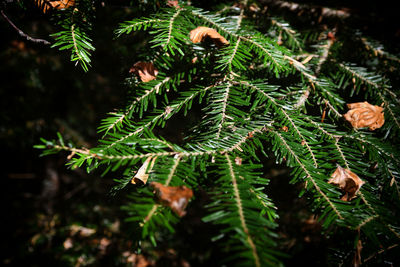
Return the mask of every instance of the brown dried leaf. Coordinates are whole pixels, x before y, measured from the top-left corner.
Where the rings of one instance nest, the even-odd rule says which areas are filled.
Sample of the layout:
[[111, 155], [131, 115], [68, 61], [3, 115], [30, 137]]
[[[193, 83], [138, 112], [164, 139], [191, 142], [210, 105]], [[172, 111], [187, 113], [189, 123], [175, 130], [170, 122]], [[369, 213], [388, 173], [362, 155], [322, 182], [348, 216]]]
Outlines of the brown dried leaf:
[[158, 74], [158, 71], [153, 64], [154, 63], [148, 62], [138, 62], [134, 64], [129, 71], [129, 73], [133, 73], [139, 76], [142, 82], [148, 82], [155, 79]]
[[333, 32], [328, 32], [327, 36], [327, 40], [328, 39], [332, 41], [335, 41], [336, 40], [335, 33]]
[[214, 29], [206, 27], [200, 26], [190, 32], [190, 40], [194, 43], [204, 42], [207, 38], [211, 39], [218, 47], [220, 47], [224, 45], [229, 45], [229, 42], [221, 35]]
[[72, 238], [68, 237], [63, 243], [63, 246], [65, 250], [67, 250], [73, 247], [73, 242]]
[[[149, 174], [153, 167], [156, 159], [158, 157], [151, 158], [153, 157], [148, 157], [142, 165], [134, 176], [131, 181], [132, 184], [137, 184], [139, 183], [146, 184], [149, 176]], [[150, 160], [151, 161], [150, 168], [149, 166]]]
[[350, 110], [344, 115], [344, 118], [351, 123], [354, 128], [369, 127], [370, 130], [374, 130], [383, 126], [384, 122], [384, 115], [383, 108], [379, 106], [372, 105], [365, 101], [365, 102], [352, 103], [347, 105]]
[[180, 8], [179, 3], [179, 1], [168, 0], [167, 3], [168, 6], [173, 7]]
[[107, 247], [111, 244], [111, 240], [105, 237], [102, 237], [99, 243], [98, 248], [100, 250], [101, 254], [105, 254]]
[[336, 185], [346, 193], [344, 195], [341, 199], [344, 201], [349, 201], [356, 197], [356, 195], [360, 188], [365, 182], [360, 179], [356, 174], [352, 172], [348, 169], [345, 169], [338, 165], [336, 170], [335, 171], [331, 176], [332, 178], [327, 182]]
[[259, 6], [255, 3], [254, 3], [249, 6], [249, 10], [253, 12], [259, 12], [261, 10]]
[[53, 8], [58, 9], [65, 9], [75, 5], [75, 0], [55, 0], [57, 1], [49, 0], [37, 0], [36, 3], [37, 6], [41, 9], [43, 13], [45, 13], [49, 10]]
[[235, 159], [235, 164], [238, 165], [242, 165], [242, 159], [243, 158], [237, 157]]
[[151, 264], [151, 262], [141, 254], [129, 253], [131, 252], [127, 251], [123, 253], [123, 256], [126, 257], [126, 262], [129, 263], [134, 264], [132, 265], [128, 265], [130, 266], [141, 267], [145, 267], [152, 266], [155, 264]]
[[171, 208], [177, 215], [181, 217], [186, 214], [185, 209], [189, 201], [193, 196], [193, 191], [189, 188], [185, 186], [179, 186], [175, 187], [171, 186], [165, 186], [157, 182], [153, 182], [149, 184], [155, 191], [157, 197], [162, 204]]
[[83, 237], [87, 237], [92, 235], [96, 233], [96, 230], [94, 229], [81, 226], [74, 224], [69, 227], [71, 235], [79, 234], [79, 236]]

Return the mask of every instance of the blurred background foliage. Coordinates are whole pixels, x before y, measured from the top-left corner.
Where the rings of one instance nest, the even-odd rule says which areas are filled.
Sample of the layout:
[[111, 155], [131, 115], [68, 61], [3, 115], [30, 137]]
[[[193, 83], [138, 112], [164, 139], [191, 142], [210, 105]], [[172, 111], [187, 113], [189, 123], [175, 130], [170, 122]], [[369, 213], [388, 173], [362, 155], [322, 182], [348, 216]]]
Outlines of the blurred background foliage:
[[[107, 112], [124, 105], [128, 89], [124, 84], [130, 67], [146, 52], [146, 35], [141, 33], [115, 38], [114, 31], [119, 23], [134, 17], [147, 16], [166, 3], [162, 1], [94, 1], [95, 15], [91, 37], [96, 50], [92, 53], [92, 66], [87, 73], [70, 62], [70, 54], [25, 40], [2, 18], [0, 24], [1, 39], [0, 46], [0, 144], [2, 156], [0, 174], [2, 193], [1, 264], [9, 266], [195, 266], [212, 265], [213, 259], [222, 256], [207, 242], [218, 231], [200, 221], [204, 211], [201, 205], [208, 201], [204, 188], [204, 200], [199, 202], [179, 224], [173, 240], [165, 240], [154, 250], [146, 250], [147, 244], [142, 244], [142, 251], [137, 250], [132, 224], [124, 222], [124, 213], [119, 209], [126, 201], [124, 191], [115, 196], [109, 194], [114, 178], [120, 178], [114, 173], [100, 179], [100, 173], [87, 174], [81, 169], [71, 170], [65, 167], [67, 154], [59, 154], [43, 158], [39, 157], [40, 151], [33, 150], [33, 145], [38, 144], [40, 137], [55, 138], [55, 133], [60, 132], [67, 140], [71, 140], [78, 146], [92, 147], [97, 137], [96, 129]], [[289, 267], [303, 263], [313, 267], [329, 262], [329, 246], [347, 245], [340, 240], [325, 236], [310, 210], [306, 208], [307, 197], [297, 198], [301, 185], [294, 186], [287, 184], [288, 169], [276, 167], [273, 159], [265, 159], [265, 170], [271, 181], [268, 193], [278, 207], [279, 218], [280, 247], [290, 256], [284, 261]], [[399, 53], [400, 29], [395, 7], [384, 1], [352, 2], [342, 1], [297, 1], [302, 3], [348, 9], [355, 18], [350, 21], [374, 38], [380, 41], [394, 53]], [[0, 6], [10, 19], [28, 35], [54, 42], [49, 35], [59, 30], [51, 13], [44, 14], [30, 1], [6, 1]], [[205, 1], [191, 1], [197, 6], [218, 10], [222, 4], [235, 4], [228, 1]], [[287, 20], [295, 22], [294, 27], [302, 28], [301, 21], [314, 18], [291, 18], [289, 13]], [[263, 8], [268, 1], [258, 1], [258, 5]]]

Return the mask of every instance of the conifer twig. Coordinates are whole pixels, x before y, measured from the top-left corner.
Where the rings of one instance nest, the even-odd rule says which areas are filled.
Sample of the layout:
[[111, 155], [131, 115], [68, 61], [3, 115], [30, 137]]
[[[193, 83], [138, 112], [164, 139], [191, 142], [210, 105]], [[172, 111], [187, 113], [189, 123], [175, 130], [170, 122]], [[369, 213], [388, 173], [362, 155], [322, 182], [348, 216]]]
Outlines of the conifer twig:
[[260, 267], [261, 266], [260, 261], [258, 254], [257, 249], [247, 227], [246, 220], [244, 215], [242, 203], [235, 174], [233, 169], [232, 162], [228, 154], [224, 154], [227, 161], [229, 168], [230, 177], [232, 180], [232, 185], [234, 190], [234, 194], [238, 210], [240, 222], [244, 232], [246, 236], [246, 240], [250, 247], [255, 261], [254, 263], [256, 267]]

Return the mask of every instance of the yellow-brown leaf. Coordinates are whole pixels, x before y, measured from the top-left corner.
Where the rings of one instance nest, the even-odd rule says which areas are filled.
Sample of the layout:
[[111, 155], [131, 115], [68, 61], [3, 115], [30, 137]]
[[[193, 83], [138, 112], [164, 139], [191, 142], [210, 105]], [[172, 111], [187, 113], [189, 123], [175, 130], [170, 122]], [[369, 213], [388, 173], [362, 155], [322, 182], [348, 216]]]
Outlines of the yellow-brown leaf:
[[193, 191], [189, 188], [185, 186], [179, 186], [175, 187], [171, 186], [164, 186], [163, 184], [156, 182], [151, 182], [150, 185], [155, 191], [156, 195], [161, 203], [166, 206], [170, 207], [177, 215], [181, 217], [185, 215], [186, 213], [185, 209], [189, 201], [193, 196]]
[[385, 122], [383, 108], [379, 106], [372, 105], [365, 101], [365, 102], [352, 103], [347, 105], [350, 110], [344, 115], [344, 118], [351, 123], [352, 126], [357, 129], [358, 128], [369, 127], [370, 130], [374, 130], [383, 126], [384, 122]]
[[158, 71], [153, 64], [154, 63], [148, 62], [138, 62], [134, 64], [129, 71], [129, 73], [133, 73], [139, 76], [142, 82], [148, 82], [155, 79], [158, 74]]
[[338, 185], [340, 189], [342, 189], [345, 193], [341, 199], [345, 201], [349, 201], [356, 197], [356, 195], [360, 188], [365, 182], [360, 179], [356, 174], [352, 172], [349, 169], [345, 169], [338, 165], [336, 171], [331, 175], [331, 179], [327, 182], [336, 185]]
[[190, 40], [194, 43], [204, 42], [207, 38], [211, 39], [218, 47], [220, 47], [224, 45], [228, 45], [229, 43], [227, 40], [214, 29], [206, 27], [200, 26], [190, 32]]
[[[132, 179], [131, 182], [133, 184], [146, 184], [150, 173], [154, 165], [155, 161], [157, 157], [151, 158], [152, 157], [148, 157], [143, 164], [139, 169]], [[150, 166], [149, 165], [150, 162]]]
[[56, 1], [48, 0], [37, 0], [36, 2], [37, 6], [41, 9], [43, 13], [45, 13], [49, 10], [54, 8], [55, 9], [65, 9], [75, 5], [75, 0], [54, 0]]

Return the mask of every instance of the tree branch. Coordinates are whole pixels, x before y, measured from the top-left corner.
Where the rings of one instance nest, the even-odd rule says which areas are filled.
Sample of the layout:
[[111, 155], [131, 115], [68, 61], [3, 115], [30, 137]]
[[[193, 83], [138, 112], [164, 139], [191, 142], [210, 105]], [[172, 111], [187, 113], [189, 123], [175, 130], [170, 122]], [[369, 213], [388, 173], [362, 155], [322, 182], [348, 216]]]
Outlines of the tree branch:
[[28, 35], [18, 28], [7, 16], [4, 12], [5, 11], [1, 10], [1, 14], [6, 21], [17, 31], [19, 35], [29, 41], [40, 44], [48, 45], [52, 44], [48, 41], [43, 39], [35, 38], [32, 37]]

